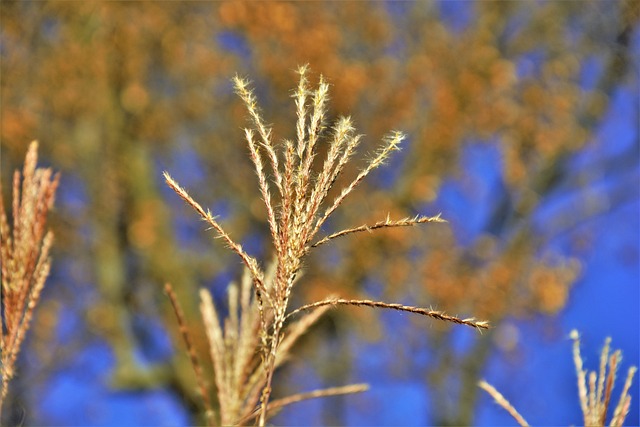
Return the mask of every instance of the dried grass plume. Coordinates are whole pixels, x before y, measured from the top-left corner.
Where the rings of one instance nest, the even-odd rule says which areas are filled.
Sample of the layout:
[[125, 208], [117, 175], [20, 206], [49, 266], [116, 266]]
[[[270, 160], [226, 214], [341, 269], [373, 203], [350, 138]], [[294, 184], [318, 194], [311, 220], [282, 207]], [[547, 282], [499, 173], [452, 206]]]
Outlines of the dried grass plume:
[[[601, 353], [598, 373], [597, 371], [587, 372], [583, 366], [583, 360], [580, 353], [580, 338], [577, 330], [572, 330], [570, 336], [573, 341], [573, 357], [577, 376], [578, 396], [583, 415], [583, 426], [605, 426], [611, 400], [618, 367], [622, 357], [620, 349], [610, 355], [610, 348], [611, 338], [607, 338]], [[628, 371], [620, 397], [609, 422], [609, 426], [614, 427], [622, 426], [628, 414], [631, 403], [629, 392], [637, 367], [631, 366]], [[483, 380], [477, 384], [492, 396], [498, 405], [504, 409], [522, 426], [529, 425], [504, 396], [491, 385]]]
[[38, 143], [34, 141], [29, 145], [22, 174], [16, 170], [13, 176], [12, 216], [13, 220], [10, 226], [3, 201], [0, 199], [0, 256], [2, 275], [2, 333], [0, 334], [2, 387], [0, 394], [0, 418], [2, 413], [2, 404], [8, 393], [8, 386], [15, 373], [14, 367], [22, 343], [29, 328], [34, 309], [38, 302], [50, 269], [50, 249], [53, 242], [53, 233], [46, 229], [47, 214], [53, 205], [60, 175], [54, 175], [49, 168], [36, 168]]
[[[389, 133], [363, 169], [331, 199], [329, 193], [355, 152], [362, 138], [356, 131], [350, 117], [342, 117], [332, 124], [327, 123], [327, 109], [329, 85], [321, 75], [317, 88], [310, 87], [307, 66], [298, 67], [299, 80], [293, 96], [297, 117], [294, 138], [275, 142], [271, 128], [266, 123], [248, 81], [238, 76], [233, 79], [235, 90], [246, 106], [250, 124], [244, 131], [249, 154], [255, 169], [259, 190], [265, 206], [276, 263], [267, 274], [259, 262], [242, 248], [212, 215], [193, 199], [168, 173], [164, 174], [167, 183], [210, 227], [243, 262], [248, 273], [240, 290], [231, 287], [229, 299], [230, 314], [222, 326], [219, 321], [215, 305], [207, 291], [201, 293], [201, 310], [210, 344], [220, 413], [208, 419], [225, 425], [243, 423], [255, 416], [262, 427], [278, 406], [270, 401], [274, 371], [285, 358], [294, 337], [300, 336], [328, 307], [339, 305], [367, 306], [413, 312], [441, 320], [470, 326], [480, 329], [489, 327], [486, 322], [458, 318], [436, 311], [376, 301], [330, 299], [305, 306], [294, 313], [309, 309], [309, 314], [294, 321], [289, 321], [289, 301], [304, 259], [312, 249], [340, 237], [387, 228], [412, 226], [432, 222], [445, 222], [438, 216], [432, 217], [418, 216], [393, 220], [388, 217], [374, 224], [355, 226], [318, 238], [321, 229], [331, 215], [373, 170], [381, 166], [394, 151], [398, 150], [405, 136], [397, 131]], [[326, 145], [326, 157], [318, 160], [320, 144]], [[362, 386], [330, 392], [361, 391]], [[305, 394], [310, 397], [322, 396], [326, 391]], [[257, 352], [260, 356], [259, 362], [252, 357]], [[291, 397], [285, 402], [293, 402], [300, 399]]]

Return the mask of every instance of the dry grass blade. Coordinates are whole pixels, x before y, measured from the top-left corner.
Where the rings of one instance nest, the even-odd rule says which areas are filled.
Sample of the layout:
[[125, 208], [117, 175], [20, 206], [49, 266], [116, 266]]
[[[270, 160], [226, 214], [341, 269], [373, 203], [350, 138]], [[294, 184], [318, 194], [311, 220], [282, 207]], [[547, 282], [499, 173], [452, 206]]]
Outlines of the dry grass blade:
[[256, 287], [259, 292], [269, 299], [269, 296], [263, 282], [263, 275], [255, 259], [249, 255], [242, 249], [241, 245], [232, 240], [231, 238], [215, 219], [210, 212], [206, 211], [179, 185], [175, 181], [166, 171], [163, 174], [167, 184], [210, 225], [226, 243], [231, 250], [240, 256], [244, 263], [251, 273]]
[[245, 129], [245, 136], [248, 143], [251, 158], [253, 162], [259, 182], [259, 184], [263, 199], [267, 210], [268, 220], [273, 241], [277, 244], [279, 243], [278, 234], [278, 227], [271, 199], [268, 183], [264, 171], [263, 162], [257, 147], [253, 139], [253, 132], [249, 129]]
[[[288, 405], [310, 399], [327, 397], [352, 394], [364, 392], [369, 389], [369, 385], [363, 383], [361, 384], [353, 384], [339, 387], [335, 387], [296, 394], [285, 398], [277, 399], [269, 403], [268, 410], [271, 415], [274, 415], [276, 411]], [[256, 418], [259, 414], [258, 409], [251, 414], [243, 418], [236, 423], [239, 425], [243, 425], [252, 419]]]
[[519, 425], [525, 427], [530, 425], [527, 422], [517, 410], [513, 407], [509, 401], [490, 384], [483, 380], [478, 383], [478, 386], [486, 391], [494, 398], [495, 402], [508, 412], [516, 421]]
[[354, 129], [350, 117], [344, 117], [339, 119], [337, 123], [333, 128], [333, 136], [328, 153], [318, 180], [313, 189], [307, 205], [306, 216], [306, 222], [312, 221], [319, 208], [321, 203], [325, 200], [329, 192], [360, 142], [362, 135], [353, 135]]
[[[611, 340], [610, 336], [605, 339], [605, 344], [601, 353], [600, 362], [596, 393], [595, 398], [595, 402], [601, 402], [604, 389], [604, 384], [606, 376], [606, 367], [609, 354]], [[602, 422], [604, 423], [604, 419]]]
[[350, 305], [353, 306], [363, 306], [388, 309], [413, 313], [430, 317], [440, 320], [454, 323], [473, 327], [477, 329], [489, 329], [489, 323], [485, 321], [478, 321], [472, 318], [463, 319], [453, 316], [447, 315], [440, 311], [433, 310], [399, 304], [368, 300], [330, 299], [305, 305], [289, 313], [287, 318], [295, 315], [303, 311], [324, 306]]
[[371, 171], [383, 164], [391, 152], [399, 149], [400, 143], [405, 139], [405, 135], [397, 131], [385, 138], [385, 143], [375, 158], [371, 160], [367, 167], [359, 173], [357, 177], [346, 187], [342, 191], [329, 208], [327, 208], [323, 216], [318, 219], [311, 235], [315, 235], [319, 229], [333, 212], [335, 211], [344, 200], [364, 179]]
[[604, 425], [612, 394], [617, 372], [620, 356], [620, 351], [616, 351], [609, 359], [609, 370], [605, 384], [604, 402], [598, 407], [594, 404], [594, 411], [593, 418], [597, 417], [598, 413], [600, 415], [599, 420], [600, 425]]
[[632, 383], [634, 375], [637, 370], [636, 366], [632, 366], [629, 370], [623, 388], [619, 402], [614, 411], [614, 412], [610, 426], [622, 426], [625, 419], [628, 414], [630, 407], [631, 401], [631, 397], [628, 393]]
[[298, 86], [293, 96], [295, 100], [296, 110], [297, 116], [298, 118], [296, 126], [297, 140], [297, 153], [299, 158], [302, 158], [305, 147], [305, 131], [307, 111], [307, 102], [306, 100], [309, 92], [308, 83], [306, 76], [308, 69], [308, 65], [298, 67], [297, 73], [300, 77]]
[[215, 414], [212, 408], [208, 393], [208, 387], [203, 372], [201, 364], [191, 340], [189, 330], [182, 310], [178, 301], [177, 297], [170, 284], [166, 282], [164, 289], [171, 303], [178, 322], [179, 329], [185, 344], [195, 375], [198, 386], [198, 390], [205, 409], [208, 423], [212, 426]]
[[253, 123], [261, 138], [261, 146], [267, 151], [275, 178], [275, 182], [281, 195], [283, 194], [282, 181], [282, 176], [279, 169], [279, 161], [271, 140], [271, 135], [272, 129], [266, 126], [260, 114], [255, 97], [252, 91], [248, 88], [249, 82], [239, 76], [235, 76], [233, 80], [236, 92], [242, 99], [249, 113]]
[[361, 232], [370, 232], [376, 229], [413, 226], [430, 222], [448, 222], [438, 215], [433, 217], [417, 216], [413, 218], [406, 218], [399, 220], [390, 220], [388, 217], [385, 221], [380, 221], [372, 225], [363, 225], [361, 226], [343, 230], [332, 234], [323, 238], [317, 242], [311, 245], [311, 247], [317, 247], [328, 242], [333, 239], [350, 234]]
[[580, 353], [580, 346], [579, 335], [576, 330], [572, 330], [570, 336], [573, 341], [573, 357], [576, 370], [578, 390], [579, 400], [584, 417], [584, 423], [585, 425], [589, 424], [587, 417], [589, 413], [589, 409], [586, 385], [586, 372], [584, 371], [582, 359]]
[[207, 290], [201, 289], [200, 293], [201, 299], [201, 303], [200, 308], [210, 346], [210, 355], [213, 363], [215, 374], [215, 379], [218, 395], [218, 401], [220, 408], [220, 420], [221, 424], [226, 425], [232, 421], [229, 419], [227, 410], [232, 404], [232, 392], [229, 388], [226, 380], [228, 376], [228, 367], [225, 363], [226, 359], [226, 349], [224, 336], [211, 295]]

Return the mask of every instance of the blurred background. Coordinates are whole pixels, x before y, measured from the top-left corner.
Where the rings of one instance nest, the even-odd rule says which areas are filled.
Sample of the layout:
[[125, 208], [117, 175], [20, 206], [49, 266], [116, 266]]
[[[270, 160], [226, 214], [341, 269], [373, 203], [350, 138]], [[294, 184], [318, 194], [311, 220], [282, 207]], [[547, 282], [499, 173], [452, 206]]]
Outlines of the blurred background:
[[[493, 329], [483, 332], [399, 313], [357, 308], [334, 309], [299, 345], [294, 359], [276, 376], [277, 396], [355, 382], [369, 382], [372, 390], [359, 395], [311, 401], [286, 408], [272, 423], [279, 425], [490, 425], [514, 423], [476, 384], [482, 377], [497, 387], [533, 425], [582, 424], [569, 331], [579, 329], [587, 368], [596, 369], [605, 336], [624, 352], [620, 377], [639, 362], [640, 145], [639, 138], [640, 1], [452, 2], [22, 2], [2, 0], [0, 29], [2, 182], [21, 165], [30, 140], [40, 140], [41, 163], [63, 173], [50, 226], [56, 234], [52, 270], [10, 388], [4, 419], [10, 425], [192, 425], [201, 421], [192, 372], [162, 285], [169, 280], [177, 291], [203, 359], [208, 348], [197, 308], [197, 288], [208, 287], [221, 302], [228, 283], [241, 277], [241, 263], [164, 184], [161, 171], [168, 170], [253, 255], [268, 262], [271, 253], [266, 217], [241, 129], [248, 124], [241, 101], [234, 96], [230, 78], [236, 73], [252, 80], [261, 107], [278, 140], [295, 136], [295, 113], [291, 92], [297, 83], [296, 66], [309, 63], [315, 82], [321, 73], [331, 82], [330, 118], [351, 114], [366, 141], [344, 180], [354, 177], [387, 130], [398, 129], [409, 135], [403, 149], [357, 190], [337, 212], [324, 233], [383, 219], [440, 213], [450, 222], [349, 237], [318, 249], [308, 258], [292, 304], [298, 306], [333, 293], [436, 308], [457, 315], [491, 321]], [[638, 426], [640, 395], [636, 378], [628, 424]]]

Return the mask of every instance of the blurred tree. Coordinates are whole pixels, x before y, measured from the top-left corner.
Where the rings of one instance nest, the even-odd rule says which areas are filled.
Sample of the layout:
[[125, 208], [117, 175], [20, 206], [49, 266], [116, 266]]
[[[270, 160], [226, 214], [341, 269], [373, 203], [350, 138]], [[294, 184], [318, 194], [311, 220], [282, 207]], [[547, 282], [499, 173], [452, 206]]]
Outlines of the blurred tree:
[[[570, 288], [579, 273], [578, 261], [544, 253], [546, 241], [583, 218], [556, 216], [563, 230], [536, 221], [537, 210], [558, 191], [580, 191], [586, 184], [566, 177], [568, 160], [588, 142], [616, 87], [638, 84], [629, 68], [629, 41], [639, 19], [638, 1], [611, 3], [577, 1], [537, 3], [508, 2], [452, 3], [209, 2], [129, 3], [2, 2], [1, 127], [3, 177], [21, 161], [28, 140], [41, 139], [43, 155], [63, 174], [56, 235], [59, 241], [54, 263], [66, 260], [74, 264], [75, 277], [55, 276], [49, 288], [49, 310], [41, 310], [37, 346], [56, 350], [39, 353], [46, 369], [54, 372], [64, 350], [52, 343], [52, 325], [69, 306], [81, 311], [88, 328], [69, 349], [76, 349], [95, 333], [108, 339], [117, 357], [114, 384], [124, 387], [154, 387], [171, 382], [193, 400], [192, 377], [185, 357], [170, 369], [163, 365], [141, 366], [133, 356], [147, 345], [135, 327], [137, 317], [156, 317], [163, 300], [159, 285], [169, 280], [180, 294], [189, 321], [196, 322], [195, 290], [221, 271], [237, 273], [236, 264], [223, 249], [204, 237], [192, 214], [163, 190], [160, 172], [166, 167], [201, 200], [206, 201], [253, 250], [262, 253], [267, 227], [240, 129], [246, 120], [228, 81], [235, 71], [253, 78], [267, 119], [273, 122], [275, 136], [292, 137], [294, 111], [289, 97], [295, 66], [306, 62], [334, 85], [331, 115], [351, 114], [371, 145], [389, 128], [400, 128], [412, 137], [403, 157], [340, 211], [342, 225], [361, 224], [364, 213], [373, 222], [389, 213], [394, 217], [441, 211], [437, 197], [444, 182], [461, 179], [472, 192], [461, 157], [473, 142], [494, 146], [501, 158], [498, 182], [491, 190], [481, 228], [462, 238], [464, 220], [451, 219], [451, 229], [430, 227], [418, 233], [398, 229], [382, 237], [350, 239], [334, 247], [343, 257], [324, 249], [309, 262], [301, 300], [334, 292], [347, 296], [358, 293], [368, 278], [377, 276], [389, 297], [402, 299], [406, 283], [419, 283], [420, 303], [492, 321], [496, 328], [507, 318], [556, 313], [565, 306]], [[435, 363], [425, 372], [438, 424], [470, 424], [476, 397], [475, 383], [496, 340], [490, 333], [476, 339], [470, 353], [453, 357], [451, 329], [436, 324], [429, 331]], [[324, 332], [339, 340], [354, 318], [370, 315], [358, 310], [333, 315]], [[62, 283], [95, 283], [99, 297], [80, 303], [73, 288]], [[345, 376], [344, 363], [325, 370], [333, 386]], [[442, 385], [460, 377], [459, 393], [453, 395]], [[375, 185], [395, 178], [393, 193]], [[597, 208], [581, 210], [585, 217], [598, 214]], [[195, 340], [205, 349], [204, 335]], [[334, 425], [344, 420], [327, 418]]]
[[[3, 45], [2, 78], [2, 126], [3, 162], [10, 164], [23, 150], [27, 134], [42, 136], [45, 154], [71, 185], [66, 196], [72, 200], [82, 199], [82, 206], [62, 206], [57, 225], [61, 230], [58, 257], [86, 267], [87, 274], [75, 280], [81, 283], [95, 283], [99, 296], [88, 303], [92, 290], [84, 290], [81, 302], [71, 287], [53, 286], [51, 304], [58, 307], [58, 312], [74, 307], [79, 309], [88, 333], [105, 337], [113, 348], [116, 360], [113, 384], [120, 387], [153, 387], [171, 380], [174, 370], [162, 365], [143, 365], [134, 356], [145, 352], [147, 344], [136, 329], [136, 318], [158, 316], [158, 306], [164, 303], [160, 285], [167, 280], [179, 283], [181, 294], [195, 296], [201, 273], [220, 269], [225, 256], [209, 258], [179, 251], [167, 205], [159, 188], [161, 181], [159, 163], [166, 165], [177, 148], [171, 144], [181, 134], [197, 137], [202, 134], [189, 128], [196, 121], [202, 129], [210, 111], [219, 110], [216, 97], [204, 95], [203, 87], [215, 88], [220, 72], [226, 79], [232, 71], [211, 42], [207, 10], [196, 4], [91, 3], [77, 4], [54, 2], [32, 3], [2, 2]], [[54, 351], [40, 353], [50, 362], [43, 365], [53, 371], [58, 360], [69, 360], [57, 345]], [[188, 364], [179, 364], [177, 371], [191, 382]], [[89, 338], [82, 333], [77, 344], [66, 348], [78, 349]], [[180, 388], [188, 396], [193, 388], [187, 385]], [[195, 320], [197, 309], [187, 310]], [[50, 324], [41, 324], [50, 331], [56, 327]], [[58, 277], [59, 282], [69, 281], [71, 277]], [[49, 316], [46, 321], [53, 322], [56, 316]]]
[[[345, 223], [361, 222], [362, 212], [368, 210], [372, 221], [390, 212], [395, 217], [415, 214], [437, 198], [441, 184], [450, 177], [464, 179], [460, 155], [470, 143], [494, 144], [501, 157], [498, 183], [486, 201], [491, 204], [482, 226], [471, 236], [457, 239], [452, 231], [464, 229], [460, 223], [452, 223], [453, 230], [398, 230], [373, 242], [351, 239], [339, 269], [328, 283], [320, 277], [318, 285], [339, 293], [363, 283], [366, 277], [383, 277], [389, 294], [401, 297], [408, 281], [422, 283], [425, 301], [445, 310], [491, 319], [497, 330], [506, 318], [558, 313], [566, 304], [571, 286], [579, 275], [579, 261], [544, 252], [550, 239], [612, 206], [588, 206], [588, 195], [580, 194], [591, 178], [587, 173], [578, 182], [567, 177], [568, 161], [584, 146], [607, 108], [610, 95], [620, 87], [638, 88], [637, 76], [630, 71], [630, 39], [639, 22], [639, 3], [628, 0], [615, 5], [592, 2], [506, 3], [498, 2], [458, 3], [456, 9], [446, 2], [391, 5], [351, 3], [344, 5], [289, 5], [253, 7], [232, 1], [221, 8], [222, 21], [247, 39], [254, 55], [254, 62], [278, 86], [291, 62], [307, 61], [333, 79], [336, 110], [352, 112], [362, 130], [375, 141], [382, 130], [396, 125], [412, 136], [411, 152], [401, 166], [392, 193], [373, 188], [359, 193], [361, 197], [344, 216]], [[443, 324], [429, 329], [436, 363], [428, 367], [429, 390], [434, 394], [432, 409], [438, 425], [470, 425], [477, 394], [475, 385], [491, 349], [501, 338], [480, 337], [466, 354], [453, 358], [452, 330]], [[558, 213], [551, 224], [535, 219], [539, 208], [560, 191], [579, 193], [582, 209]], [[633, 167], [632, 152], [611, 160], [621, 167]], [[410, 266], [417, 250], [422, 256], [417, 269]], [[458, 378], [460, 384], [455, 394], [447, 386]], [[370, 253], [371, 244], [381, 246], [377, 258]], [[467, 181], [463, 184], [473, 192], [474, 184]], [[312, 294], [317, 286], [304, 288]], [[310, 265], [309, 277], [317, 274]]]

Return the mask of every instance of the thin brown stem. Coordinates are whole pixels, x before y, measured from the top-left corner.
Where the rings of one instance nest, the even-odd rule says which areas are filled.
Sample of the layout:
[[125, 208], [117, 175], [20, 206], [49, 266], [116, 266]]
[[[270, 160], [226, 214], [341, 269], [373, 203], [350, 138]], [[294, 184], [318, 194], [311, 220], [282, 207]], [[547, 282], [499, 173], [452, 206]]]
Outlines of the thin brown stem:
[[198, 384], [198, 389], [206, 414], [208, 425], [214, 425], [213, 420], [214, 413], [212, 407], [208, 392], [208, 385], [204, 376], [202, 366], [198, 357], [191, 339], [189, 329], [185, 317], [175, 293], [170, 283], [166, 283], [164, 289], [172, 305], [182, 337], [193, 367], [197, 384]]
[[616, 351], [609, 359], [609, 371], [607, 377], [605, 386], [604, 399], [601, 410], [601, 416], [599, 420], [602, 426], [605, 421], [608, 409], [610, 402], [617, 371], [618, 366], [618, 362], [620, 358], [620, 351]]
[[383, 221], [380, 221], [372, 225], [364, 225], [339, 231], [323, 238], [310, 246], [312, 248], [317, 247], [330, 241], [331, 240], [347, 235], [365, 231], [370, 232], [377, 229], [383, 228], [406, 227], [431, 222], [448, 222], [441, 218], [439, 214], [433, 217], [421, 217], [417, 216], [413, 218], [406, 218], [399, 220], [395, 220], [393, 221], [388, 218]]
[[485, 381], [479, 381], [478, 386], [486, 391], [494, 398], [495, 402], [508, 412], [516, 421], [520, 426], [525, 427], [530, 426], [527, 422], [522, 416], [511, 404], [507, 399], [490, 384]]
[[274, 325], [274, 330], [271, 336], [271, 344], [269, 353], [266, 355], [264, 364], [265, 370], [265, 382], [260, 400], [261, 404], [259, 421], [258, 426], [264, 427], [266, 423], [269, 401], [272, 390], [273, 375], [275, 370], [276, 355], [280, 337], [280, 333], [282, 322], [276, 322]]
[[383, 308], [413, 313], [430, 317], [440, 320], [473, 327], [479, 330], [484, 329], [489, 329], [489, 322], [485, 321], [478, 321], [473, 318], [467, 318], [463, 319], [453, 316], [447, 315], [440, 311], [433, 310], [399, 304], [368, 300], [330, 299], [305, 305], [289, 313], [286, 318], [288, 318], [302, 311], [327, 305], [334, 306], [340, 305], [363, 306], [378, 308]]
[[[269, 403], [267, 410], [272, 413], [277, 410], [288, 405], [311, 399], [352, 394], [364, 392], [369, 389], [369, 385], [364, 383], [359, 384], [353, 384], [345, 386], [315, 390], [308, 392], [299, 393], [291, 396], [275, 400]], [[237, 421], [236, 425], [243, 425], [258, 416], [258, 410], [257, 410]]]
[[219, 224], [211, 214], [210, 212], [204, 210], [187, 192], [187, 191], [178, 184], [173, 179], [167, 172], [164, 172], [165, 181], [169, 186], [207, 222], [211, 225], [211, 226], [233, 251], [240, 256], [252, 275], [252, 277], [257, 289], [269, 302], [270, 298], [262, 278], [262, 274], [255, 259], [249, 255], [242, 249], [241, 245], [232, 240], [228, 234]]

